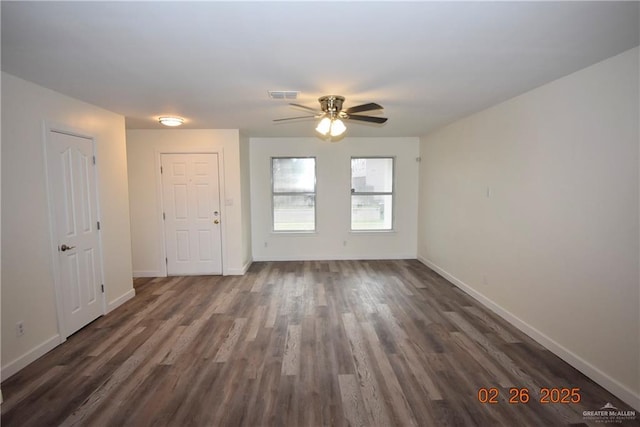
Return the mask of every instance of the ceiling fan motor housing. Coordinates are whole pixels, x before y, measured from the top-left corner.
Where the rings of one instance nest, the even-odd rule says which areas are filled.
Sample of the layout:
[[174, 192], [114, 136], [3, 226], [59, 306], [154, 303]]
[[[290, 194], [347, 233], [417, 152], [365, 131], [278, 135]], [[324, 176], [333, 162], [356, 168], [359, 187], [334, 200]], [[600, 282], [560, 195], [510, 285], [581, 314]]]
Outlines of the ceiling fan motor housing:
[[331, 118], [335, 118], [342, 109], [342, 106], [345, 99], [344, 97], [335, 95], [329, 95], [327, 96], [323, 96], [318, 99], [319, 103], [320, 101], [322, 111], [323, 111], [329, 114]]

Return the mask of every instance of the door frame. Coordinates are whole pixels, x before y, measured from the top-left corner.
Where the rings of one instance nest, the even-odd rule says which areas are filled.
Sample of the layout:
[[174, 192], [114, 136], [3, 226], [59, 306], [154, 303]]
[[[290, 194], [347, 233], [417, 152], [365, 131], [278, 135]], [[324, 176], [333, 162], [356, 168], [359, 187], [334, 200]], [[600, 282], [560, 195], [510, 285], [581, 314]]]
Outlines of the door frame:
[[[54, 132], [91, 140], [93, 155], [97, 159], [93, 169], [95, 181], [96, 213], [96, 221], [100, 221], [101, 215], [99, 185], [99, 166], [96, 154], [97, 148], [95, 137], [83, 130], [52, 121], [45, 120], [42, 127], [43, 155], [47, 198], [50, 241], [51, 269], [54, 287], [59, 343], [65, 342], [67, 338], [67, 326], [64, 321], [64, 312], [63, 295], [61, 287], [60, 272], [58, 260], [58, 237], [55, 215], [55, 204], [52, 184], [49, 179], [48, 158], [48, 153], [50, 142], [50, 133]], [[107, 314], [106, 295], [106, 287], [104, 277], [104, 265], [102, 232], [98, 230], [98, 258], [100, 262], [100, 274], [101, 282], [105, 288], [105, 292], [99, 292], [101, 300], [102, 315]]]
[[167, 256], [166, 245], [166, 239], [163, 215], [163, 208], [164, 204], [163, 195], [161, 167], [161, 159], [163, 154], [216, 154], [217, 158], [220, 214], [221, 224], [221, 256], [222, 276], [226, 275], [227, 270], [225, 252], [226, 254], [226, 235], [225, 198], [224, 163], [224, 151], [222, 147], [214, 147], [211, 149], [195, 149], [191, 150], [187, 149], [154, 149], [155, 159], [156, 193], [157, 206], [156, 206], [157, 232], [161, 244], [159, 264], [164, 277], [168, 277], [168, 270], [166, 260]]

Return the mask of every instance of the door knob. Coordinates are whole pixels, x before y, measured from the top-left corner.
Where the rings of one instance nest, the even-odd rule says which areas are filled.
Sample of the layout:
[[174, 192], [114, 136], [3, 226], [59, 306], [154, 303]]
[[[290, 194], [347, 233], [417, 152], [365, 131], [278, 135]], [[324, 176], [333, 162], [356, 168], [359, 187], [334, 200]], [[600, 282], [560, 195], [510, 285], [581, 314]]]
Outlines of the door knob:
[[213, 222], [215, 223], [213, 224], [219, 224], [219, 220], [217, 219], [216, 218]]
[[65, 251], [70, 250], [75, 248], [75, 246], [67, 246], [66, 244], [62, 244], [60, 247], [60, 251], [64, 252]]

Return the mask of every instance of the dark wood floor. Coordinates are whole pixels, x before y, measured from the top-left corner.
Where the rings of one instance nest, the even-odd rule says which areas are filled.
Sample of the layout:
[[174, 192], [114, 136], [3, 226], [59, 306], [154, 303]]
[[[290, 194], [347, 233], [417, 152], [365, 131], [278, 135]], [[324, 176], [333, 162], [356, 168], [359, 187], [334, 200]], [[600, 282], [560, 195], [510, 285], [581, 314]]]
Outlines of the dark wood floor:
[[[549, 426], [586, 425], [581, 412], [600, 408], [609, 402], [620, 408], [629, 407], [493, 314], [418, 261], [271, 262], [254, 264], [243, 277], [184, 277], [135, 280], [137, 297], [75, 334], [68, 341], [3, 383], [2, 426], [105, 425], [236, 426], [286, 425], [293, 426], [349, 425], [358, 426]], [[540, 403], [540, 388], [580, 388], [581, 403]], [[509, 387], [530, 390], [529, 403], [509, 404]], [[494, 387], [499, 393], [496, 404], [480, 403], [477, 390]]]

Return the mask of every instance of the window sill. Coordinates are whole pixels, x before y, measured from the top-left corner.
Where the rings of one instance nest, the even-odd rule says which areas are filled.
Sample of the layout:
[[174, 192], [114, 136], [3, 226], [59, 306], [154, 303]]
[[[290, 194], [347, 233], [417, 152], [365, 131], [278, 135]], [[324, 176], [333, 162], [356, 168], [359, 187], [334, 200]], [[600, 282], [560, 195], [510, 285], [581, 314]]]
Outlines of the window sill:
[[394, 229], [389, 229], [391, 230], [350, 230], [349, 233], [354, 234], [395, 234], [398, 232]]

